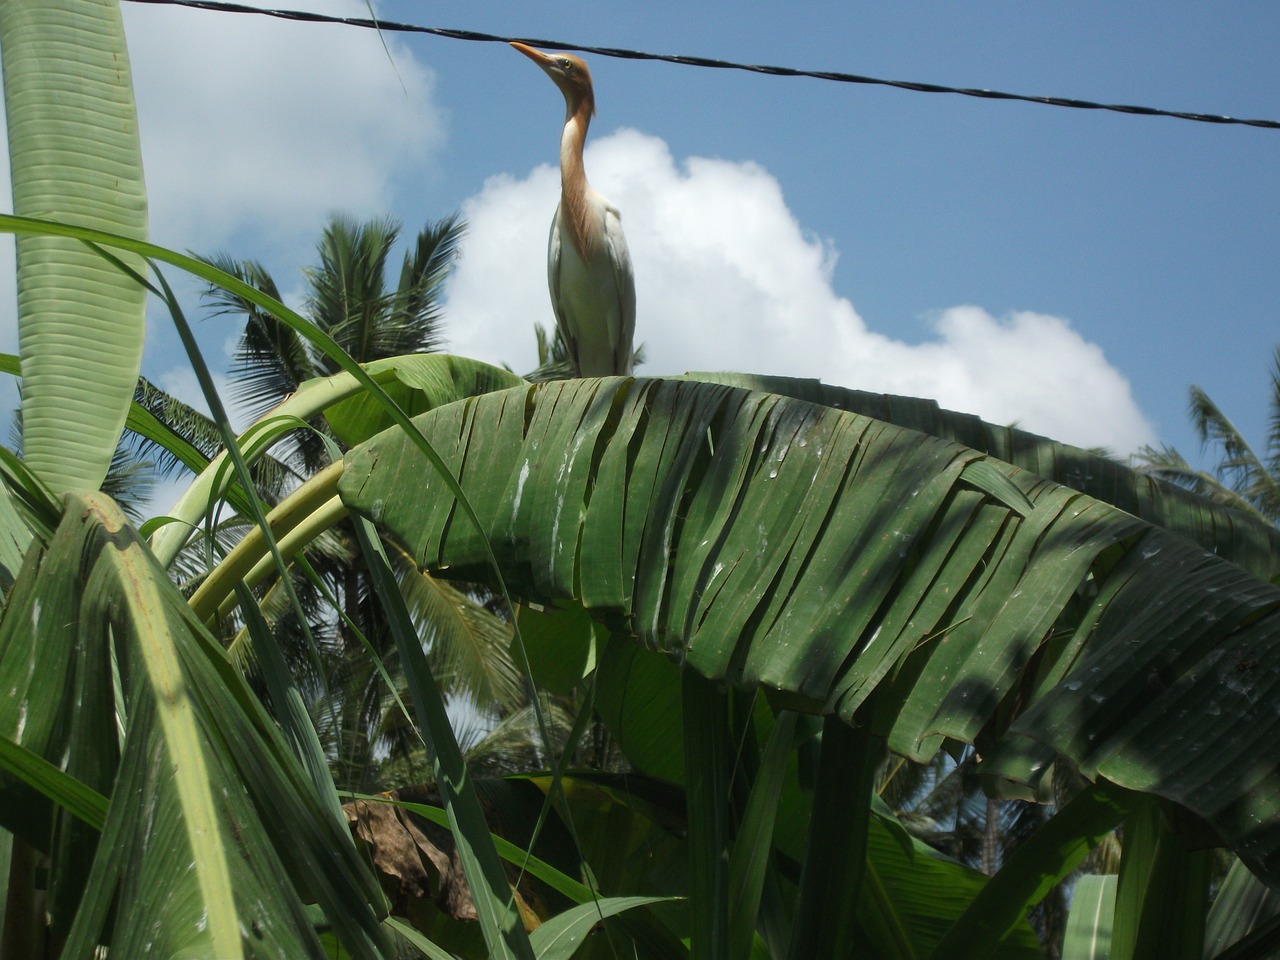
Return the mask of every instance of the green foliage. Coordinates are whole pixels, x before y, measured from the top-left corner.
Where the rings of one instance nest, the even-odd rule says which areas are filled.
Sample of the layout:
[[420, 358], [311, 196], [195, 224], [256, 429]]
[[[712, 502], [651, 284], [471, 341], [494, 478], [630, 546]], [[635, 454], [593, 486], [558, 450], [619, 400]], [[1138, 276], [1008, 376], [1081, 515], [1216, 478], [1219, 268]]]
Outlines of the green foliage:
[[[128, 55], [117, 0], [13, 0], [0, 5], [0, 32], [14, 212], [20, 216], [46, 217], [143, 240], [147, 231], [147, 207]], [[30, 467], [54, 492], [96, 490], [109, 469], [141, 363], [146, 292], [128, 277], [77, 241], [46, 235], [26, 235], [18, 238], [18, 320], [24, 391], [23, 414], [26, 458]]]
[[[1275, 776], [1255, 763], [1255, 741], [1224, 726], [1241, 720], [1265, 730], [1271, 711], [1267, 661], [1279, 623], [1280, 591], [1181, 539], [1091, 498], [1008, 467], [1005, 473], [1035, 508], [1001, 501], [965, 480], [970, 464], [991, 461], [965, 448], [828, 408], [710, 385], [656, 381], [574, 382], [513, 389], [419, 418], [458, 472], [515, 589], [546, 601], [576, 595], [604, 621], [714, 679], [775, 689], [788, 706], [851, 718], [876, 690], [886, 693], [871, 722], [898, 752], [926, 760], [946, 736], [970, 742], [996, 722], [1003, 736], [988, 751], [992, 769], [1006, 779], [1031, 785], [1061, 755], [1086, 773], [1183, 803], [1207, 818], [1255, 869], [1274, 877], [1280, 860], [1270, 834]], [[405, 442], [388, 432], [351, 454], [338, 490], [355, 510], [374, 513], [428, 566], [476, 577], [486, 558], [482, 533], [451, 522], [451, 499], [417, 471]], [[533, 471], [541, 449], [572, 452], [551, 472]], [[1214, 776], [1226, 761], [1246, 773], [1238, 782]]]
[[1219, 460], [1212, 472], [1196, 470], [1177, 449], [1145, 447], [1138, 452], [1137, 459], [1149, 473], [1272, 524], [1280, 523], [1280, 350], [1279, 346], [1274, 354], [1270, 376], [1269, 427], [1265, 449], [1259, 454], [1205, 391], [1193, 385], [1189, 392], [1190, 415], [1203, 445], [1217, 449]]
[[[232, 271], [143, 242], [137, 232], [17, 217], [0, 223], [75, 265], [55, 297], [86, 301], [84, 263], [111, 270], [110, 324], [71, 336], [76, 350], [134, 350], [141, 337], [141, 261], [172, 264], [218, 286], [217, 302], [247, 313], [251, 399], [293, 392], [238, 439], [215, 401], [213, 423], [173, 423], [156, 395], [129, 395], [71, 362], [67, 394], [127, 410], [129, 425], [198, 476], [169, 518], [149, 520], [145, 539], [103, 492], [50, 494], [99, 481], [127, 414], [88, 418], [93, 450], [48, 433], [36, 470], [0, 450], [0, 566], [10, 584], [0, 622], [0, 858], [8, 866], [3, 951], [16, 956], [165, 955], [394, 957], [402, 940], [428, 955], [518, 956], [1019, 958], [1045, 955], [1026, 917], [1124, 819], [1119, 879], [1080, 881], [1065, 949], [1074, 957], [1265, 956], [1277, 941], [1274, 898], [1254, 880], [1280, 881], [1280, 778], [1271, 759], [1280, 687], [1280, 535], [1272, 528], [1085, 452], [940, 410], [929, 401], [869, 395], [809, 382], [742, 377], [532, 383], [463, 358], [390, 355], [434, 345], [434, 298], [458, 232], [448, 219], [411, 249], [394, 290], [383, 281], [394, 225], [334, 223], [323, 239], [306, 318], [281, 305], [261, 268], [227, 261]], [[302, 695], [309, 680], [272, 624], [279, 570], [316, 571], [306, 557], [347, 520], [369, 577], [336, 602], [352, 628], [350, 663], [408, 702], [444, 809], [404, 803], [407, 851], [392, 870], [370, 851], [390, 837], [352, 839]], [[430, 596], [422, 572], [486, 582], [542, 607], [520, 612], [529, 669], [494, 668], [501, 640], [472, 633], [471, 666], [488, 676], [491, 701], [543, 682], [571, 712], [548, 724], [537, 696], [538, 758], [555, 768], [501, 781], [479, 778], [458, 747], [438, 669], [463, 662], [427, 658], [439, 602], [460, 609], [451, 585]], [[990, 878], [912, 836], [876, 791], [886, 753], [924, 763], [945, 749], [965, 758], [993, 796], [1062, 799]], [[57, 86], [52, 72], [13, 53], [10, 30], [64, 28], [40, 10], [124, 49], [114, 3], [0, 4], [7, 97]], [[227, 509], [256, 518], [225, 556], [211, 556], [190, 599], [169, 580], [183, 544]], [[295, 464], [302, 482], [264, 515], [248, 469], [272, 456]], [[35, 309], [24, 322], [22, 367], [69, 333]], [[85, 53], [87, 94], [132, 111], [127, 72], [95, 72]], [[290, 436], [321, 417], [332, 435], [308, 455]], [[1240, 860], [1219, 885], [1206, 846], [1224, 842]], [[421, 881], [431, 910], [386, 916]], [[206, 626], [229, 617], [245, 631], [227, 647]], [[157, 283], [181, 329], [183, 312], [158, 272]], [[441, 907], [446, 874], [465, 909]], [[329, 464], [335, 437], [353, 448], [341, 461]], [[441, 846], [415, 837], [442, 822]], [[367, 637], [371, 623], [387, 627], [385, 646]]]
[[1116, 877], [1112, 875], [1089, 875], [1080, 878], [1076, 885], [1072, 906], [1065, 934], [1062, 954], [1063, 960], [1107, 960], [1111, 955], [1112, 921], [1114, 917]]
[[87, 956], [101, 941], [128, 955], [154, 949], [239, 956], [245, 930], [260, 931], [259, 955], [298, 956], [316, 943], [302, 903], [316, 896], [342, 930], [344, 941], [356, 955], [375, 956], [384, 938], [371, 908], [377, 891], [339, 823], [322, 804], [262, 709], [113, 504], [102, 495], [67, 499], [62, 521], [49, 544], [33, 547], [0, 621], [0, 673], [9, 692], [0, 715], [0, 734], [55, 765], [81, 785], [112, 797], [99, 836], [71, 822], [39, 792], [10, 786], [1, 795], [6, 825], [50, 858], [52, 931], [67, 938], [67, 956]]

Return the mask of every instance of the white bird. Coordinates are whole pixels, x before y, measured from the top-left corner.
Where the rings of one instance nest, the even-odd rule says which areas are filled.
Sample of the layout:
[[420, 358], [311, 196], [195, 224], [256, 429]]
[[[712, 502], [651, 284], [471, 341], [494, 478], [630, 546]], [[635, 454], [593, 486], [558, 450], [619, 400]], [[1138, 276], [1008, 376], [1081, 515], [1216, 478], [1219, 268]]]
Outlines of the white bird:
[[539, 65], [556, 84], [565, 98], [566, 114], [560, 145], [562, 196], [551, 226], [548, 251], [548, 279], [553, 309], [578, 377], [625, 375], [631, 374], [635, 313], [635, 289], [633, 269], [618, 210], [588, 184], [583, 161], [583, 147], [595, 104], [592, 81], [585, 61], [572, 55], [544, 53], [514, 41], [511, 45]]

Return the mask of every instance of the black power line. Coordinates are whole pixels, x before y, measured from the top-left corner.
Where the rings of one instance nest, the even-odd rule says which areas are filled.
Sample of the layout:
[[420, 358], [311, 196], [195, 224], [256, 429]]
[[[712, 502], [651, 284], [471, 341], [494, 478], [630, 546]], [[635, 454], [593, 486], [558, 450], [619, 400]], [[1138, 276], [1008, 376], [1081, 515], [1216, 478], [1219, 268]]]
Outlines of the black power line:
[[1280, 120], [1246, 119], [1220, 115], [1170, 110], [1136, 105], [1110, 104], [1060, 97], [1027, 95], [983, 89], [954, 87], [920, 82], [883, 79], [841, 72], [809, 70], [777, 66], [746, 64], [698, 56], [659, 54], [626, 49], [583, 45], [545, 39], [501, 36], [465, 30], [433, 27], [364, 18], [345, 18], [303, 11], [264, 9], [221, 0], [129, 0], [129, 2], [176, 6], [231, 13], [252, 14], [293, 21], [337, 24], [393, 32], [416, 33], [469, 41], [506, 43], [514, 40], [553, 50], [571, 50], [615, 58], [659, 61], [697, 67], [740, 70], [775, 76], [805, 77], [829, 81], [891, 87], [916, 92], [953, 94], [976, 98], [1026, 102], [1058, 107], [1105, 111], [1134, 115], [1163, 117], [1224, 125], [1238, 125], [1275, 130], [1280, 129]]

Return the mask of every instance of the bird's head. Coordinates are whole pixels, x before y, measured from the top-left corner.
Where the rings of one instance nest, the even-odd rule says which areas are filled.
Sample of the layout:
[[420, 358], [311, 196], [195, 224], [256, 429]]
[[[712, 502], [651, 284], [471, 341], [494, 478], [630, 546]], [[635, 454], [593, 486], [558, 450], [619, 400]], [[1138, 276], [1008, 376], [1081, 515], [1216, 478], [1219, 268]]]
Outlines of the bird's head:
[[592, 81], [587, 65], [581, 58], [565, 53], [546, 53], [519, 42], [510, 42], [511, 46], [531, 59], [554, 81], [565, 97], [567, 108], [571, 114], [584, 102], [591, 116], [595, 114], [595, 105]]

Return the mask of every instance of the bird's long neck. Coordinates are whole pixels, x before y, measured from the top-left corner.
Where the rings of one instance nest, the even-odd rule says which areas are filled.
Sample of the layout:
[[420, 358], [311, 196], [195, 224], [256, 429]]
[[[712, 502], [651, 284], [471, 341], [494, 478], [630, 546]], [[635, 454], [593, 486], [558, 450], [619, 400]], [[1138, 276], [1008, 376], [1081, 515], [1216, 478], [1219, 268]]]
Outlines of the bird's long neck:
[[567, 103], [566, 119], [560, 146], [560, 162], [562, 178], [561, 216], [567, 227], [576, 249], [585, 262], [599, 243], [598, 230], [590, 213], [588, 198], [590, 191], [583, 160], [583, 149], [594, 105], [587, 99], [581, 99], [574, 103]]

